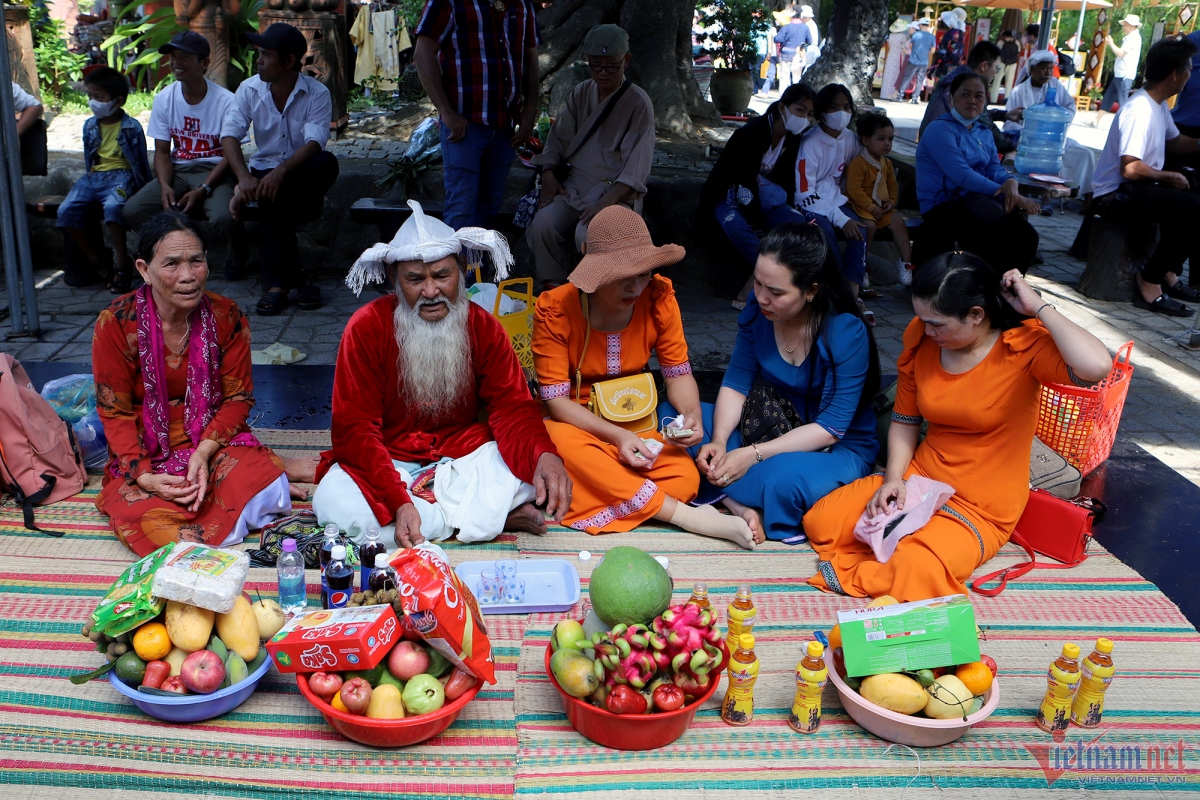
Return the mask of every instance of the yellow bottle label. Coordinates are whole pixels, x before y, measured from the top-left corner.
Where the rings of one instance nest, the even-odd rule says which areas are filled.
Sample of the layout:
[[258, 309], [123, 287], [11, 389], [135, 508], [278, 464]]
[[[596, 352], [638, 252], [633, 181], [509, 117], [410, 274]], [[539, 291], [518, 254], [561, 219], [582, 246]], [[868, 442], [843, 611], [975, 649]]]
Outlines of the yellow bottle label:
[[1115, 666], [1099, 667], [1087, 658], [1081, 663], [1081, 682], [1072, 704], [1070, 721], [1082, 727], [1095, 727], [1100, 724], [1103, 711], [1105, 692], [1112, 681], [1115, 671]]
[[726, 641], [731, 657], [736, 651], [739, 644], [739, 638], [741, 634], [752, 634], [757, 612], [756, 609], [743, 610], [728, 606], [727, 611], [727, 623], [728, 627]]
[[1048, 671], [1048, 689], [1037, 713], [1037, 724], [1044, 730], [1050, 732], [1066, 730], [1071, 714], [1073, 698], [1080, 684], [1081, 676], [1079, 672], [1067, 672], [1060, 669], [1055, 662]]
[[739, 726], [750, 724], [753, 718], [753, 689], [759, 670], [759, 662], [757, 658], [747, 665], [739, 662], [731, 662], [728, 671], [728, 687], [722, 707], [722, 718], [727, 724]]
[[827, 681], [828, 669], [809, 670], [799, 666], [796, 673], [797, 689], [793, 705], [789, 718], [789, 725], [793, 730], [803, 733], [814, 733], [820, 725], [822, 708], [822, 693]]

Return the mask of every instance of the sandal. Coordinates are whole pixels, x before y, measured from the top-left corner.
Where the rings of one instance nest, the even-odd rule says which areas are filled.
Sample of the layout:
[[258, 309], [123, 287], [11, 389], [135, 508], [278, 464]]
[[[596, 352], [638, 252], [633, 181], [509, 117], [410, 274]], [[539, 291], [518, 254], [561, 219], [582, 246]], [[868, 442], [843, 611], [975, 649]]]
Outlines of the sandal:
[[1164, 283], [1161, 288], [1164, 294], [1177, 300], [1192, 302], [1200, 302], [1200, 294], [1195, 287], [1185, 284], [1181, 280], [1177, 280], [1174, 284], [1169, 286]]
[[1192, 312], [1186, 305], [1169, 297], [1165, 294], [1161, 294], [1153, 301], [1147, 301], [1138, 293], [1133, 300], [1133, 305], [1136, 307], [1174, 317], [1186, 317], [1191, 316]]
[[258, 315], [265, 316], [273, 316], [282, 312], [287, 306], [287, 293], [280, 291], [265, 291], [256, 305], [256, 311]]
[[302, 310], [316, 310], [322, 307], [322, 300], [320, 288], [313, 284], [305, 284], [297, 287], [298, 307]]
[[736, 300], [731, 301], [731, 305], [734, 309], [739, 311], [743, 310], [746, 306], [746, 301], [740, 300]]
[[868, 309], [860, 298], [856, 301], [863, 318], [867, 325], [873, 327], [876, 325], [876, 320], [873, 311]]
[[117, 295], [128, 293], [132, 288], [132, 271], [128, 262], [114, 269], [110, 276], [106, 278], [106, 286], [112, 294]]

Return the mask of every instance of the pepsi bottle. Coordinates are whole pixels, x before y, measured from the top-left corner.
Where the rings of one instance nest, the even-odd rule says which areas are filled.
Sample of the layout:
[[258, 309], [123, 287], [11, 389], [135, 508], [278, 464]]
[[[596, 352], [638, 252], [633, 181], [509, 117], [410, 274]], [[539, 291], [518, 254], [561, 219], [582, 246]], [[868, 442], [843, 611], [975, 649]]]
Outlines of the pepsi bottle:
[[360, 570], [361, 568], [360, 587], [362, 591], [366, 591], [369, 585], [370, 575], [375, 565], [377, 554], [387, 554], [387, 548], [380, 539], [380, 530], [374, 526], [369, 526], [366, 532], [366, 540], [359, 550]]
[[349, 599], [354, 590], [354, 569], [345, 563], [346, 549], [344, 545], [335, 545], [332, 549], [331, 560], [325, 569], [325, 588], [323, 596], [323, 607], [327, 609], [342, 608], [346, 606]]

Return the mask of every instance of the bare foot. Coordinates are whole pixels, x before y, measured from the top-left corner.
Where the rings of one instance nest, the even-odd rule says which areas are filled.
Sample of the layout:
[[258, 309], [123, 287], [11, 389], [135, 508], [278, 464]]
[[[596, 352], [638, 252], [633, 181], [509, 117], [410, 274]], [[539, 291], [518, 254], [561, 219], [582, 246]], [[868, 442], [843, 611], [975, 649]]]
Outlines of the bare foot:
[[315, 483], [315, 472], [320, 459], [315, 456], [292, 458], [285, 457], [283, 460], [286, 473], [290, 483], [306, 483], [311, 484]]
[[307, 500], [309, 495], [308, 490], [297, 485], [289, 481], [289, 491], [291, 499], [298, 500]]
[[521, 531], [539, 535], [545, 534], [547, 530], [546, 522], [543, 514], [530, 503], [526, 503], [513, 510], [508, 516], [505, 523], [504, 530], [509, 531]]
[[722, 502], [732, 513], [741, 517], [747, 524], [751, 531], [755, 544], [761, 544], [766, 540], [764, 524], [760, 512], [753, 508], [741, 504], [726, 496]]

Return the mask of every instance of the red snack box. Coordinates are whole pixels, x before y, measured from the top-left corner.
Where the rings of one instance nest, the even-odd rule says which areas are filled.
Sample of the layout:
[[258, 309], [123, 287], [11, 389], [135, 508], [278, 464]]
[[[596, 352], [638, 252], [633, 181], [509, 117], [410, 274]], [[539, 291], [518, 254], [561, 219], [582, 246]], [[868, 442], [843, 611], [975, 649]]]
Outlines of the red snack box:
[[310, 611], [293, 618], [265, 645], [280, 673], [361, 670], [373, 669], [387, 654], [401, 633], [397, 618], [390, 605], [369, 606]]

